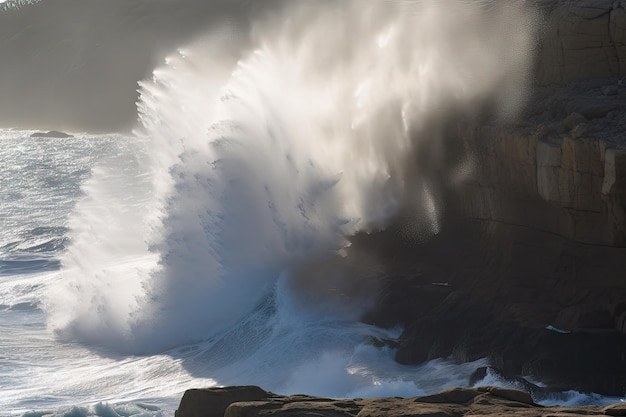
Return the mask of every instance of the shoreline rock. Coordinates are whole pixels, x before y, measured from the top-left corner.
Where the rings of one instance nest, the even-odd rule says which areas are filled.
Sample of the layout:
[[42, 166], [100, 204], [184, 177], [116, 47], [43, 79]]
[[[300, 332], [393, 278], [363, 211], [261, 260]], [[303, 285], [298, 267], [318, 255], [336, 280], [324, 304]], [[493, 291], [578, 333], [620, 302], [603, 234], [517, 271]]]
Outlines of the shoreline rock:
[[626, 404], [620, 403], [606, 407], [593, 406], [575, 407], [552, 406], [546, 407], [536, 404], [527, 392], [490, 386], [474, 388], [454, 388], [432, 395], [408, 398], [334, 399], [303, 395], [281, 396], [263, 390], [255, 386], [197, 389], [185, 391], [174, 417], [255, 417], [259, 416], [304, 417], [452, 417], [488, 415], [501, 415], [525, 417], [536, 416], [580, 416], [599, 415], [622, 416], [626, 415]]

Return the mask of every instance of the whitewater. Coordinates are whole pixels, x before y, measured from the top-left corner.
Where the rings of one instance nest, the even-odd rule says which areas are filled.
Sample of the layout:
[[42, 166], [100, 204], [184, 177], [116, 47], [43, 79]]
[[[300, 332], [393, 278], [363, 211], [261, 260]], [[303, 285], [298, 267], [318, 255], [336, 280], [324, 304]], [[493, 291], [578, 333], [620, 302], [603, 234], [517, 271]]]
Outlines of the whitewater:
[[[486, 110], [500, 119], [512, 120], [523, 105], [532, 59], [536, 15], [520, 1], [487, 6], [481, 2], [438, 1], [280, 3], [250, 22], [245, 31], [236, 24], [217, 25], [179, 48], [138, 85], [137, 126], [133, 133], [96, 135], [77, 132], [70, 138], [32, 138], [33, 130], [0, 130], [0, 221], [0, 415], [172, 416], [185, 388], [253, 384], [280, 394], [302, 393], [333, 397], [413, 396], [468, 384], [469, 375], [487, 360], [464, 364], [442, 359], [411, 367], [395, 363], [393, 349], [377, 342], [398, 338], [402, 328], [382, 329], [359, 321], [374, 304], [386, 271], [377, 258], [353, 252], [349, 241], [354, 234], [382, 231], [399, 216], [405, 217], [404, 237], [422, 241], [438, 233], [445, 207], [440, 206], [439, 188], [471, 175], [473, 160], [462, 161], [444, 173], [438, 168], [445, 157], [439, 139], [450, 115], [472, 116]], [[601, 402], [610, 400], [571, 392], [568, 402]]]

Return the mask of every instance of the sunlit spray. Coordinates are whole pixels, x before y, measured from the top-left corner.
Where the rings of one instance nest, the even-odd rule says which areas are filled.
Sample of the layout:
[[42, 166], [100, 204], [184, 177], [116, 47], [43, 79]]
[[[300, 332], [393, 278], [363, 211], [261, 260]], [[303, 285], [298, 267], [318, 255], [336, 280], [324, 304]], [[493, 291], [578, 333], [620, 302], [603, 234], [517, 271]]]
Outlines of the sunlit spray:
[[[335, 259], [348, 244], [350, 235], [384, 229], [401, 210], [421, 219], [412, 233], [425, 237], [439, 232], [442, 209], [437, 186], [455, 177], [416, 163], [425, 160], [432, 168], [442, 157], [439, 134], [450, 113], [494, 102], [502, 117], [513, 117], [523, 103], [533, 44], [532, 15], [520, 1], [483, 3], [438, 0], [420, 1], [291, 2], [260, 14], [243, 35], [216, 28], [176, 52], [140, 86], [138, 142], [139, 147], [142, 208], [125, 206], [128, 189], [120, 185], [117, 193], [105, 193], [113, 180], [97, 173], [85, 187], [86, 199], [78, 205], [72, 225], [74, 240], [65, 258], [62, 282], [49, 299], [50, 326], [61, 338], [97, 344], [129, 352], [157, 351], [188, 342], [203, 340], [236, 324], [275, 292], [277, 280], [313, 280], [321, 274], [292, 273], [311, 260]], [[330, 285], [343, 274], [328, 272], [317, 282], [288, 286], [299, 297], [298, 290]], [[107, 261], [127, 253], [126, 247], [140, 261], [125, 267], [108, 268]], [[351, 305], [356, 320], [367, 300]], [[320, 296], [306, 305], [337, 302]], [[106, 236], [114, 236], [122, 246], [109, 245]]]

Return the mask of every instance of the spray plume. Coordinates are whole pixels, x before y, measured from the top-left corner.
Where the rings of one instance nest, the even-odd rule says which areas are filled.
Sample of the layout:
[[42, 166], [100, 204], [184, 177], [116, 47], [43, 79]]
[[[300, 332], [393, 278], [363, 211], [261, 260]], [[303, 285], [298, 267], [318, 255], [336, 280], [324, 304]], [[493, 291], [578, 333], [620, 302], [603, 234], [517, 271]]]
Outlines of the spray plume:
[[[79, 205], [74, 225], [75, 242], [64, 261], [64, 287], [50, 299], [51, 326], [61, 337], [109, 346], [132, 352], [154, 351], [203, 338], [230, 327], [267, 298], [281, 275], [287, 280], [310, 280], [304, 285], [292, 284], [293, 291], [329, 284], [327, 278], [312, 284], [313, 275], [291, 273], [312, 260], [333, 258], [345, 248], [352, 234], [384, 229], [399, 212], [408, 210], [421, 221], [415, 233], [425, 237], [439, 232], [441, 208], [438, 197], [439, 170], [431, 170], [415, 162], [425, 160], [436, 168], [442, 152], [439, 135], [451, 113], [495, 103], [502, 117], [513, 117], [523, 103], [533, 44], [533, 14], [520, 2], [485, 4], [442, 0], [434, 1], [292, 2], [263, 10], [243, 34], [229, 26], [216, 27], [169, 57], [140, 88], [138, 142], [146, 145], [142, 163], [151, 182], [143, 191], [145, 209], [133, 218], [111, 219], [133, 223], [134, 233], [122, 235], [92, 218], [89, 229], [83, 223], [93, 201], [111, 178], [97, 175], [89, 182], [86, 201]], [[88, 243], [95, 233], [101, 241], [123, 239], [137, 259], [151, 259], [129, 272], [107, 267], [107, 248]], [[79, 262], [89, 245], [91, 265]], [[356, 319], [365, 302], [352, 305]], [[103, 200], [99, 206], [118, 210], [115, 205]], [[323, 298], [309, 304], [324, 304]]]

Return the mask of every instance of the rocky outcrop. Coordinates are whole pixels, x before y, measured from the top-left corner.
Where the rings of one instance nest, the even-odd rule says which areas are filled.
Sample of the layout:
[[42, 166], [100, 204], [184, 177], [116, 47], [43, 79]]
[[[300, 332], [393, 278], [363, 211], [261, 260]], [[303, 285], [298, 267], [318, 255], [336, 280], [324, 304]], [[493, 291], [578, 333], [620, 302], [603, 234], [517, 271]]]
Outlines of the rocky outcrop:
[[53, 131], [41, 132], [36, 132], [30, 135], [31, 137], [38, 138], [69, 138], [74, 136], [63, 132], [52, 130]]
[[[487, 357], [491, 364], [511, 375], [533, 376], [555, 389], [574, 389], [622, 396], [626, 385], [626, 336], [624, 329], [626, 259], [624, 248], [580, 244], [554, 234], [520, 226], [485, 220], [456, 219], [447, 221], [441, 234], [425, 244], [403, 247], [390, 243], [382, 251], [388, 278], [377, 307], [364, 317], [364, 321], [382, 326], [404, 325], [404, 332], [396, 343], [396, 358], [400, 363], [413, 364], [436, 358], [449, 358], [458, 362], [467, 362]], [[367, 242], [356, 242], [352, 251]], [[432, 283], [447, 283], [443, 287]]]
[[[598, 117], [567, 130], [567, 121], [581, 114], [564, 112], [553, 117], [557, 126], [551, 126], [531, 119], [525, 129], [506, 129], [493, 126], [482, 126], [465, 132], [463, 138], [467, 151], [476, 158], [476, 175], [459, 189], [455, 206], [463, 217], [520, 225], [562, 236], [577, 242], [615, 246], [626, 245], [626, 225], [624, 221], [625, 199], [624, 188], [626, 164], [626, 88], [619, 92], [624, 104], [611, 112], [621, 122], [615, 122], [605, 117]], [[584, 128], [586, 132], [578, 136], [575, 132]]]
[[[302, 395], [280, 396], [265, 392], [257, 387], [232, 387], [202, 390], [195, 394], [205, 397], [201, 403], [189, 402], [187, 392], [181, 401], [176, 417], [193, 417], [197, 416], [218, 417], [248, 417], [265, 416], [298, 417], [452, 417], [487, 415], [501, 415], [527, 417], [534, 416], [579, 416], [600, 415], [621, 416], [626, 415], [626, 407], [622, 404], [605, 407], [543, 407], [534, 403], [530, 395], [526, 392], [494, 387], [482, 387], [474, 389], [453, 389], [429, 396], [408, 398], [334, 399], [314, 397]], [[250, 400], [246, 397], [263, 391], [266, 397], [256, 400]]]
[[[364, 321], [384, 326], [401, 323], [406, 329], [398, 342], [397, 361], [411, 365], [439, 357], [449, 357], [462, 362], [488, 357], [493, 365], [512, 375], [531, 375], [556, 387], [621, 395], [626, 391], [626, 279], [626, 136], [626, 88], [619, 88], [617, 102], [602, 93], [606, 80], [593, 84], [585, 83], [543, 91], [535, 97], [526, 120], [515, 127], [481, 123], [459, 129], [450, 144], [463, 143], [463, 151], [474, 167], [468, 179], [444, 192], [441, 233], [427, 242], [399, 247], [393, 227], [377, 244], [367, 236], [355, 239], [353, 251], [375, 244], [385, 260], [388, 281], [377, 306], [364, 317]], [[569, 108], [582, 96], [603, 100], [606, 112], [590, 113], [584, 105], [600, 108], [591, 99], [586, 105], [581, 99], [578, 113]], [[432, 283], [446, 283], [445, 288]]]
[[[376, 246], [389, 277], [376, 307], [364, 317], [364, 321], [384, 326], [403, 324], [405, 331], [396, 343], [398, 362], [412, 364], [443, 356], [461, 362], [486, 357], [506, 374], [533, 376], [557, 389], [575, 389], [622, 396], [626, 391], [626, 115], [626, 84], [619, 77], [625, 76], [624, 9], [623, 1], [542, 1], [546, 22], [534, 92], [523, 117], [513, 125], [486, 121], [452, 128], [447, 149], [470, 162], [471, 174], [462, 182], [442, 191], [441, 232], [427, 242], [397, 244], [402, 224], [374, 237], [355, 237], [353, 251]], [[443, 288], [432, 283], [447, 283]]]
[[187, 390], [184, 394], [179, 407], [175, 415], [177, 417], [223, 417], [226, 410], [230, 405], [236, 402], [245, 402], [267, 400], [271, 398], [275, 398], [275, 395], [267, 392], [256, 386], [235, 386], [237, 387], [201, 389], [195, 389]]

